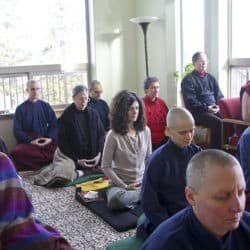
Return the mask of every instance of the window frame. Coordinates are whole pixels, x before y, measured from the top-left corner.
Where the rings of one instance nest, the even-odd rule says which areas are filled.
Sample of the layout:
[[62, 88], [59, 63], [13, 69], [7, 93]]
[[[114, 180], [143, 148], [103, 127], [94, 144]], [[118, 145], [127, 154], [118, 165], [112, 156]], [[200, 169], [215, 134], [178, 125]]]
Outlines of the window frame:
[[241, 87], [237, 85], [242, 85], [245, 83], [243, 82], [235, 85], [232, 78], [233, 78], [233, 74], [232, 71], [236, 69], [245, 68], [247, 71], [247, 68], [250, 68], [250, 58], [241, 58], [233, 57], [232, 55], [233, 50], [232, 52], [233, 32], [233, 11], [232, 7], [233, 5], [232, 1], [234, 0], [228, 0], [228, 35], [229, 33], [228, 40], [228, 88], [228, 93], [230, 97], [239, 95], [239, 93], [235, 93], [234, 95], [234, 89], [238, 89]]
[[[0, 81], [6, 78], [17, 77], [27, 77], [27, 80], [32, 78], [40, 73], [45, 73], [46, 75], [55, 74], [61, 74], [66, 75], [69, 73], [77, 73], [82, 72], [82, 73], [86, 72], [87, 77], [86, 78], [87, 82], [83, 84], [88, 85], [88, 82], [92, 79], [95, 74], [95, 57], [94, 34], [93, 10], [93, 0], [82, 0], [85, 1], [86, 36], [87, 58], [87, 63], [83, 63], [75, 65], [73, 69], [69, 71], [63, 70], [62, 65], [60, 64], [46, 64], [36, 65], [0, 67]], [[65, 107], [69, 103], [66, 103], [62, 105], [51, 105], [56, 109]], [[5, 109], [0, 112], [4, 114], [9, 111]], [[5, 108], [7, 103], [4, 103]], [[26, 85], [26, 81], [24, 84]], [[4, 95], [5, 97], [5, 92]]]

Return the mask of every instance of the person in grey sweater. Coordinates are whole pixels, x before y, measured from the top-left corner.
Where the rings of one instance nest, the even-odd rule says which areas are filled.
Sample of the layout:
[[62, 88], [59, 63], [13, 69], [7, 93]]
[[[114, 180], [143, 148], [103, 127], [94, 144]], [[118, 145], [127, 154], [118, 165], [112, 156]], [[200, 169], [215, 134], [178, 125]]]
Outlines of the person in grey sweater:
[[107, 201], [110, 208], [114, 210], [126, 208], [133, 208], [140, 200], [140, 196], [142, 179], [145, 167], [145, 162], [152, 150], [150, 129], [147, 126], [142, 103], [139, 97], [134, 93], [127, 90], [122, 90], [112, 100], [110, 113], [111, 129], [108, 133], [105, 141], [102, 160], [102, 167], [104, 174], [111, 180], [111, 186], [107, 191]]

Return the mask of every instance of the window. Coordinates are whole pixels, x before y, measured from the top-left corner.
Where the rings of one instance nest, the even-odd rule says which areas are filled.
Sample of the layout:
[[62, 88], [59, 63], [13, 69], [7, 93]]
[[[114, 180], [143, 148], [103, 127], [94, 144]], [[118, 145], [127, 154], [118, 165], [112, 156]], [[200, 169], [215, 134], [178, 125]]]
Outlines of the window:
[[230, 31], [231, 29], [230, 36], [230, 41], [231, 45], [230, 50], [230, 58], [229, 62], [230, 72], [230, 80], [231, 84], [230, 95], [233, 96], [239, 96], [239, 93], [241, 85], [245, 84], [247, 80], [250, 80], [250, 33], [248, 32], [249, 26], [247, 18], [249, 14], [250, 1], [242, 0], [230, 0], [229, 17]]
[[83, 0], [75, 0], [71, 2], [67, 0], [44, 0], [40, 1], [26, 0], [21, 1], [17, 0], [2, 0], [0, 3], [0, 28], [1, 32], [0, 55], [0, 66], [13, 66], [28, 65], [51, 64], [75, 64], [87, 62], [86, 49], [85, 6]]
[[198, 51], [204, 51], [204, 0], [181, 0], [181, 37], [182, 45], [181, 43], [182, 51], [182, 68], [184, 68], [187, 64], [192, 62], [191, 59], [193, 54]]
[[41, 98], [49, 102], [53, 106], [55, 107], [64, 105], [72, 101], [72, 89], [76, 84], [81, 83], [87, 83], [87, 68], [82, 68], [72, 71], [62, 71], [60, 65], [57, 65], [44, 65], [16, 67], [6, 68], [0, 68], [0, 114], [7, 113], [13, 113], [17, 105], [23, 102], [27, 98], [26, 91], [26, 84], [28, 79], [35, 79], [40, 81], [42, 89], [41, 94]]
[[231, 55], [232, 53], [232, 58], [250, 58], [250, 32], [248, 32], [249, 28], [249, 24], [248, 20], [250, 5], [250, 1], [242, 0], [232, 0], [232, 12], [231, 10], [232, 16], [231, 14], [232, 22], [232, 50]]
[[48, 101], [53, 105], [68, 103], [71, 99], [71, 89], [73, 85], [80, 82], [87, 83], [87, 65], [88, 61], [87, 52], [86, 22], [85, 17], [85, 0], [76, 0], [72, 1], [64, 0], [44, 0], [40, 1], [26, 0], [21, 1], [17, 0], [2, 0], [0, 3], [0, 29], [1, 33], [0, 52], [0, 110], [12, 110], [27, 97], [25, 91], [27, 79], [33, 78], [41, 81], [42, 85], [43, 98]]

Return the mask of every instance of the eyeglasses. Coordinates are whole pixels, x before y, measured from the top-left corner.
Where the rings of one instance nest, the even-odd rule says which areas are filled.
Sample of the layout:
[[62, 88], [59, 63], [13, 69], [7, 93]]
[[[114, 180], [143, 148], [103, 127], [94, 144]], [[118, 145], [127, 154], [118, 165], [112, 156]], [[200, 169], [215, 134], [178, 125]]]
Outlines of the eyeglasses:
[[208, 60], [197, 60], [195, 63], [195, 64], [200, 65], [207, 65], [208, 64]]
[[98, 94], [102, 94], [103, 91], [93, 91], [93, 93]]
[[39, 91], [41, 89], [39, 88], [30, 88], [30, 91]]

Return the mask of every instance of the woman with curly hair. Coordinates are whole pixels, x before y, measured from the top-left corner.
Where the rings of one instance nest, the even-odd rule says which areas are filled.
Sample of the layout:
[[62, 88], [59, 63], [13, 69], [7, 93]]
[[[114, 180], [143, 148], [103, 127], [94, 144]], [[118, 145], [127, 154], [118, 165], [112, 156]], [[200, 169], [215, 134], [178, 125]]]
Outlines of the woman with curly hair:
[[140, 200], [141, 184], [145, 166], [145, 162], [151, 151], [151, 137], [149, 128], [147, 127], [142, 102], [135, 93], [127, 90], [122, 90], [112, 100], [110, 112], [111, 130], [108, 132], [104, 146], [102, 162], [102, 168], [105, 175], [109, 177], [112, 185], [107, 191], [107, 199], [108, 205], [112, 210], [134, 207]]

